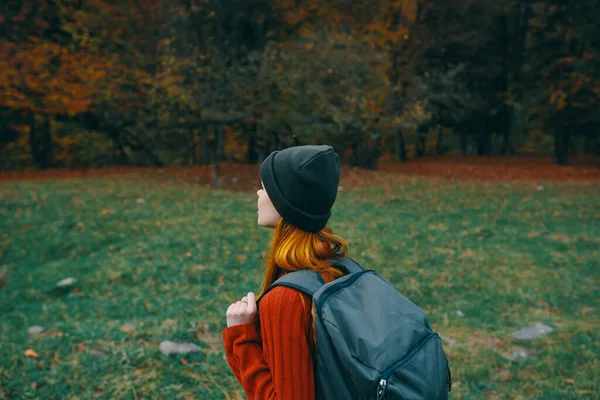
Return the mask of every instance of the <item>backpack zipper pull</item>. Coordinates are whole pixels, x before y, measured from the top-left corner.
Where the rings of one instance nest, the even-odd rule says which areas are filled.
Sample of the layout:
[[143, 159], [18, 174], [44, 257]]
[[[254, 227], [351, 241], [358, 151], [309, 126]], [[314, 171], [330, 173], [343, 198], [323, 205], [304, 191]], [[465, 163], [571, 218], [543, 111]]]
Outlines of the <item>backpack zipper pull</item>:
[[385, 392], [387, 385], [387, 380], [383, 379], [381, 379], [378, 386], [377, 391], [377, 400], [381, 400], [384, 399]]

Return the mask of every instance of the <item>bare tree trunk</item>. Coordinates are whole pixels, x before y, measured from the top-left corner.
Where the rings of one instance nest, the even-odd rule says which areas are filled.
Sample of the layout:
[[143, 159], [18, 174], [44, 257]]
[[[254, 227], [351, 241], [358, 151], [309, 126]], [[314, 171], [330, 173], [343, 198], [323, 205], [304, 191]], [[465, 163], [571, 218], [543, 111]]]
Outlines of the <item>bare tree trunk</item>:
[[369, 169], [376, 170], [378, 161], [381, 155], [381, 144], [382, 136], [381, 132], [379, 132], [373, 136], [369, 142], [369, 145], [367, 153], [367, 159], [365, 165], [365, 167]]
[[437, 155], [441, 155], [443, 152], [442, 146], [443, 130], [442, 128], [438, 126], [436, 129], [437, 129], [437, 133], [438, 133], [435, 147], [436, 149], [436, 153]]
[[248, 139], [246, 159], [246, 163], [255, 163], [258, 161], [257, 146], [257, 125], [254, 121], [250, 126], [248, 133]]
[[194, 127], [190, 125], [188, 128], [188, 143], [189, 148], [188, 149], [187, 164], [190, 165], [195, 165], [197, 164], [197, 160], [196, 137], [196, 133]]
[[119, 164], [122, 165], [126, 165], [130, 162], [129, 161], [127, 154], [125, 150], [125, 145], [124, 145], [122, 136], [119, 132], [117, 139], [116, 137], [115, 146], [117, 147], [117, 151], [119, 155]]
[[221, 152], [223, 140], [223, 123], [220, 123], [216, 129], [216, 136], [215, 157], [214, 170], [213, 183], [213, 187], [217, 187], [219, 183], [220, 172]]
[[415, 137], [414, 156], [416, 158], [420, 158], [424, 156], [425, 155], [425, 151], [426, 139], [423, 133], [423, 132], [418, 129], [417, 130]]
[[[505, 120], [503, 125], [503, 140], [502, 153], [505, 155], [514, 155], [514, 149], [512, 141], [513, 139], [511, 135], [511, 128], [508, 124], [508, 120]], [[505, 113], [506, 119], [511, 118], [512, 114], [510, 109], [506, 108]]]
[[[527, 34], [529, 21], [531, 12], [526, 0], [520, 0], [519, 8], [515, 15], [514, 25], [516, 31], [512, 36], [512, 67], [509, 73], [510, 87], [512, 87], [513, 99], [514, 103], [510, 109], [510, 114], [507, 128], [510, 132], [509, 137], [518, 138], [522, 135], [523, 129], [523, 85], [521, 81], [521, 70], [524, 62], [525, 52], [525, 45]], [[509, 153], [513, 153], [512, 149], [509, 149]]]
[[274, 146], [275, 151], [276, 150], [282, 150], [282, 143], [281, 138], [278, 132], [274, 131], [272, 133], [273, 136]]
[[570, 133], [566, 127], [560, 127], [556, 128], [554, 132], [554, 142], [556, 163], [559, 165], [568, 165], [568, 159], [569, 145]]
[[404, 162], [408, 159], [405, 145], [405, 141], [403, 135], [402, 128], [398, 125], [396, 128], [396, 151], [397, 157], [399, 162]]
[[478, 155], [485, 155], [490, 154], [491, 144], [490, 135], [488, 131], [484, 130], [485, 131], [480, 131], [477, 146], [477, 151]]
[[41, 168], [41, 163], [39, 153], [39, 141], [37, 136], [36, 125], [36, 120], [34, 115], [30, 115], [28, 123], [29, 123], [29, 140], [31, 156], [34, 163], [37, 168]]
[[210, 150], [208, 140], [208, 129], [209, 129], [207, 124], [203, 123], [201, 126], [201, 137], [200, 141], [201, 151], [200, 165], [209, 165], [210, 161]]
[[52, 155], [52, 121], [50, 117], [46, 117], [44, 121], [43, 132], [42, 140], [41, 141], [42, 147], [40, 156], [42, 161], [41, 168], [49, 168], [53, 164]]
[[467, 155], [468, 153], [468, 141], [467, 134], [463, 131], [461, 131], [460, 134], [460, 143], [461, 151], [462, 155]]

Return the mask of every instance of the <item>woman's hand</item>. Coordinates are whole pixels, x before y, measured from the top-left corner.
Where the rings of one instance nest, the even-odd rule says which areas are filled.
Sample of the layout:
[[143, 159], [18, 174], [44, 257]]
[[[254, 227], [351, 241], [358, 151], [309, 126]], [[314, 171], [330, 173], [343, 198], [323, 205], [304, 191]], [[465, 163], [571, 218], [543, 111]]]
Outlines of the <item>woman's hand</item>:
[[226, 312], [227, 324], [228, 327], [245, 324], [253, 324], [257, 311], [256, 301], [254, 293], [250, 292], [239, 301], [230, 305]]

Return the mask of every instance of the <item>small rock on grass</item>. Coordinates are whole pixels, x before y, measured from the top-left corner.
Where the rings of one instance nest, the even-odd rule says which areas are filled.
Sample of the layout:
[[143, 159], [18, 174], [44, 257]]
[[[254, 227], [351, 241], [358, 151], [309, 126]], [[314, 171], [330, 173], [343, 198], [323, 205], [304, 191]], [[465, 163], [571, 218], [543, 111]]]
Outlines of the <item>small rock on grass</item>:
[[526, 352], [522, 350], [516, 350], [511, 353], [511, 358], [514, 360], [524, 359], [528, 359], [532, 357]]
[[105, 353], [99, 350], [94, 349], [90, 349], [89, 348], [88, 353], [97, 357], [105, 355]]
[[442, 338], [444, 342], [449, 346], [447, 347], [452, 347], [458, 342], [454, 339], [446, 336], [443, 336]]
[[27, 331], [29, 335], [38, 335], [44, 331], [44, 330], [45, 329], [40, 326], [33, 326], [29, 328], [28, 329]]
[[60, 281], [55, 285], [58, 287], [66, 287], [71, 286], [76, 283], [76, 279], [69, 277], [70, 278], [66, 278]]
[[160, 349], [161, 353], [165, 355], [176, 354], [186, 354], [200, 351], [201, 349], [200, 347], [192, 343], [183, 343], [167, 341], [163, 341], [160, 345]]
[[549, 334], [554, 330], [551, 327], [541, 323], [537, 323], [529, 327], [523, 328], [511, 334], [513, 337], [520, 340], [528, 340], [537, 338]]

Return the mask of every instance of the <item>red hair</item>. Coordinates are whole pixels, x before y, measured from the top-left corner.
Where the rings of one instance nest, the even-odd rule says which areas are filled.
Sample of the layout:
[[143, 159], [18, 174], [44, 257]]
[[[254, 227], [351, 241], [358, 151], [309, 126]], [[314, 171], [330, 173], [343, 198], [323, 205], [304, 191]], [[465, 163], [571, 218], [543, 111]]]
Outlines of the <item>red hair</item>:
[[341, 258], [347, 255], [347, 243], [341, 238], [333, 234], [332, 229], [326, 228], [314, 233], [304, 231], [285, 221], [281, 218], [275, 227], [269, 253], [267, 257], [264, 279], [260, 292], [259, 298], [265, 293], [266, 289], [284, 273], [305, 269], [321, 272], [325, 281], [328, 282], [341, 276], [345, 273], [331, 265], [330, 258]]

